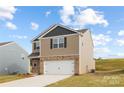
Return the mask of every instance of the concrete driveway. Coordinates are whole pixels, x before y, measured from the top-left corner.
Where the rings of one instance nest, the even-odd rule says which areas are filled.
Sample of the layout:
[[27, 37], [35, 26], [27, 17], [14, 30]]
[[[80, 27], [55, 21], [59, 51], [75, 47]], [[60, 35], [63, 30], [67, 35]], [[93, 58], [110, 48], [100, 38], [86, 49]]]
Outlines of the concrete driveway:
[[41, 87], [46, 86], [52, 83], [54, 83], [58, 81], [62, 80], [71, 76], [72, 75], [41, 75], [33, 77], [17, 80], [5, 83], [0, 84], [0, 87]]

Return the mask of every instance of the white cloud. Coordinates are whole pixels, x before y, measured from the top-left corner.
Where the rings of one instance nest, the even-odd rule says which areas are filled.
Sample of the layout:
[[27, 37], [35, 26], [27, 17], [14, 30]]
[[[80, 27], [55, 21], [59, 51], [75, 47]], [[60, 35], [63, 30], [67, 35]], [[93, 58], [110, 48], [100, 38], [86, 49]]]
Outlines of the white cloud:
[[45, 14], [46, 17], [50, 15], [51, 13], [51, 11], [47, 11]]
[[100, 34], [96, 35], [92, 35], [94, 44], [96, 46], [101, 45], [105, 45], [113, 39], [108, 35]]
[[10, 22], [8, 22], [7, 21], [6, 26], [9, 30], [16, 30], [17, 29], [16, 25]]
[[63, 10], [60, 10], [60, 17], [63, 23], [67, 25], [71, 23], [72, 19], [71, 20], [71, 16], [75, 14], [74, 7], [70, 6], [65, 6], [61, 9]]
[[124, 30], [120, 30], [118, 33], [119, 36], [124, 36]]
[[101, 47], [103, 48], [96, 48], [95, 47], [94, 52], [98, 54], [106, 53], [110, 53], [110, 49], [106, 47]]
[[104, 16], [102, 12], [96, 11], [90, 8], [86, 9], [82, 11], [81, 11], [79, 15], [77, 15], [76, 22], [77, 24], [82, 25], [86, 25], [90, 24], [93, 25], [100, 24], [104, 26], [108, 26], [108, 24], [107, 20], [104, 19]]
[[[118, 38], [120, 39], [116, 39], [116, 41], [117, 45], [122, 46], [124, 46], [124, 38]], [[124, 37], [124, 30], [120, 30], [118, 33], [118, 36], [120, 36]]]
[[39, 26], [37, 23], [33, 22], [31, 22], [31, 28], [32, 30], [36, 30], [40, 27]]
[[0, 19], [4, 20], [2, 19], [7, 20], [5, 19], [10, 20], [12, 20], [14, 17], [14, 15], [17, 9], [15, 7], [11, 6], [6, 6], [8, 7], [4, 6], [5, 7], [1, 6], [3, 7], [0, 6]]
[[124, 46], [124, 39], [117, 39], [117, 44], [120, 46]]
[[103, 13], [99, 11], [96, 11], [90, 8], [84, 9], [85, 8], [81, 9], [80, 7], [67, 6], [64, 6], [60, 11], [60, 17], [63, 23], [63, 24], [68, 25], [75, 25], [81, 27], [81, 26], [90, 25], [94, 25], [99, 24], [104, 26], [108, 26], [108, 22], [104, 17]]
[[21, 39], [27, 39], [29, 37], [25, 35], [11, 35], [8, 37], [12, 38]]

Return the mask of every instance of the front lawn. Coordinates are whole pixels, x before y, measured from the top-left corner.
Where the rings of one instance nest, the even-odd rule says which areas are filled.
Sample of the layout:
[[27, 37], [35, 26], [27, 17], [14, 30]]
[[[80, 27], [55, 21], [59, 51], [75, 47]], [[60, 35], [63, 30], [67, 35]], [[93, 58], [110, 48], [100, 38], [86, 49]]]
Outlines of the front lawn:
[[48, 86], [55, 87], [109, 87], [120, 86], [124, 86], [124, 74], [121, 73], [124, 73], [124, 71], [120, 71], [116, 73], [112, 73], [108, 72], [110, 73], [105, 73], [97, 72], [94, 74], [90, 73], [78, 76], [73, 76], [71, 77], [56, 83], [50, 85]]
[[124, 59], [105, 59], [103, 60], [96, 60], [96, 73], [91, 73], [85, 74], [78, 76], [73, 76], [64, 80], [62, 80], [53, 84], [49, 85], [51, 87], [105, 87], [124, 86]]
[[33, 75], [21, 74], [17, 74], [19, 75], [0, 75], [0, 83], [2, 83], [16, 80], [30, 77]]
[[2, 83], [11, 81], [19, 79], [23, 78], [22, 77], [15, 75], [0, 75], [0, 83]]

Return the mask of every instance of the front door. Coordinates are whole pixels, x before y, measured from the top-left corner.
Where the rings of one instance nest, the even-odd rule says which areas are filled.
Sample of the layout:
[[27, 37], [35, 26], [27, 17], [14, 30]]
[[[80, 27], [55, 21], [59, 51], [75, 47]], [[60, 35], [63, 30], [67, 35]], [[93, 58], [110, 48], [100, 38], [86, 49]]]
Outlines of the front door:
[[34, 74], [39, 74], [40, 72], [40, 61], [37, 57], [37, 59], [32, 59], [31, 62], [31, 72]]

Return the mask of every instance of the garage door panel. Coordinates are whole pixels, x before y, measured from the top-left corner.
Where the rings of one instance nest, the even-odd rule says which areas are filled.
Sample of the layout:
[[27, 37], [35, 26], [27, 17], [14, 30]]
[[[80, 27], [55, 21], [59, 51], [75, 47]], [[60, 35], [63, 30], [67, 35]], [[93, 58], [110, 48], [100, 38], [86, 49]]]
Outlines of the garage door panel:
[[[45, 65], [45, 70], [44, 68], [45, 74], [56, 74], [59, 73], [57, 69], [59, 68], [57, 67], [55, 62], [46, 62]], [[53, 72], [54, 72], [55, 73], [53, 73]]]
[[44, 64], [44, 74], [74, 74], [74, 61], [72, 60], [68, 60], [66, 61], [45, 61]]

